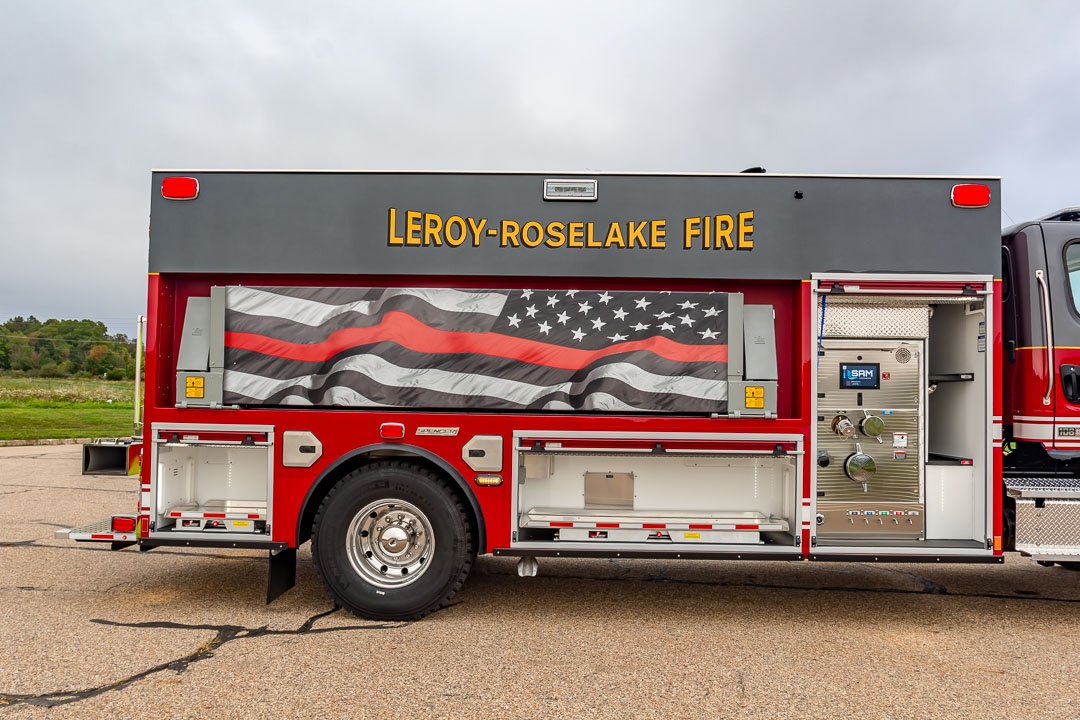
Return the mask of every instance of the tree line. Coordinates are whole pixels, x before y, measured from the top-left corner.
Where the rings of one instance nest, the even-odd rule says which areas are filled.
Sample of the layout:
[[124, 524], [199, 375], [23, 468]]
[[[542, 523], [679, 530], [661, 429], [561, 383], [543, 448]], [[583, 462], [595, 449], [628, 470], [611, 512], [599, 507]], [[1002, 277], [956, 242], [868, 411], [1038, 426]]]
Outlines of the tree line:
[[134, 379], [136, 343], [124, 334], [110, 335], [104, 322], [88, 320], [65, 320], [49, 319], [42, 322], [31, 315], [29, 318], [15, 317], [0, 325], [0, 372], [46, 377], [102, 377], [112, 380]]

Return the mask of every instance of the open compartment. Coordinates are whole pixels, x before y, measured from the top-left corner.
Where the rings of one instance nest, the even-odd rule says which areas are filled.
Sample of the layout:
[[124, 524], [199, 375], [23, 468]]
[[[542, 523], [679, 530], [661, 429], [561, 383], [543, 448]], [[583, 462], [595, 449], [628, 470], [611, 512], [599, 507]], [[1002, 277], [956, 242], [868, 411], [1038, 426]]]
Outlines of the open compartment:
[[174, 425], [159, 427], [153, 427], [154, 473], [151, 484], [152, 509], [151, 530], [153, 534], [189, 534], [205, 539], [212, 535], [240, 535], [246, 540], [269, 539], [271, 508], [273, 434], [271, 428], [262, 426], [210, 426]]
[[990, 399], [988, 380], [991, 376], [987, 349], [988, 303], [982, 297], [948, 302], [937, 302], [932, 307], [928, 343], [928, 367], [927, 432], [929, 456], [927, 470], [927, 540], [966, 540], [983, 544], [991, 533], [987, 527], [989, 512], [987, 508], [988, 487], [975, 479], [989, 477], [988, 458]]
[[515, 437], [517, 461], [514, 495], [517, 546], [573, 546], [584, 548], [606, 543], [653, 551], [721, 551], [725, 545], [742, 549], [796, 547], [797, 503], [802, 450], [802, 437], [644, 436], [617, 435], [559, 436], [531, 433]]
[[927, 550], [950, 548], [961, 550], [985, 549], [990, 532], [990, 488], [991, 386], [992, 371], [987, 332], [992, 304], [980, 283], [952, 280], [938, 284], [882, 282], [880, 294], [867, 289], [874, 281], [860, 277], [859, 282], [822, 283], [817, 304], [814, 485], [817, 513], [814, 542], [819, 552], [888, 546]]

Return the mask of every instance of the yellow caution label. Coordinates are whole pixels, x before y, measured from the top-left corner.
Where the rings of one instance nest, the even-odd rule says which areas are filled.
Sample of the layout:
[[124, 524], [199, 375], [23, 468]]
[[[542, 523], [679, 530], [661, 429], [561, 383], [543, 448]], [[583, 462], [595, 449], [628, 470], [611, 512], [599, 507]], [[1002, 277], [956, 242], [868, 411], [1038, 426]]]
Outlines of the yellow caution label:
[[246, 520], [234, 520], [231, 524], [235, 527], [248, 527], [250, 524], [250, 522]]
[[189, 376], [184, 379], [186, 384], [185, 391], [185, 397], [190, 398], [204, 398], [205, 379], [203, 377]]
[[682, 534], [684, 539], [700, 539], [702, 535], [698, 532], [686, 532]]
[[745, 408], [750, 409], [764, 409], [765, 405], [765, 390], [763, 386], [749, 386], [745, 388]]

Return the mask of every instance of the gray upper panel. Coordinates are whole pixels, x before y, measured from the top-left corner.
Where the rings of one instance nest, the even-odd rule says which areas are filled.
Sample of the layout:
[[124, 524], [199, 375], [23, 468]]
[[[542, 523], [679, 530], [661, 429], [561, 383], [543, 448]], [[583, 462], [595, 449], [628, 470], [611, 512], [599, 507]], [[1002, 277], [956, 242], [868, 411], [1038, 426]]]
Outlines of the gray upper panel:
[[[648, 175], [533, 173], [425, 173], [161, 171], [153, 173], [149, 270], [155, 272], [607, 277], [808, 279], [813, 272], [918, 272], [999, 274], [1000, 182], [996, 179], [758, 175]], [[569, 178], [596, 179], [596, 201], [544, 200], [544, 180]], [[991, 187], [991, 203], [984, 209], [959, 209], [950, 203], [953, 185], [972, 181]], [[189, 201], [165, 200], [161, 194], [161, 180], [175, 175], [198, 178], [199, 196]]]

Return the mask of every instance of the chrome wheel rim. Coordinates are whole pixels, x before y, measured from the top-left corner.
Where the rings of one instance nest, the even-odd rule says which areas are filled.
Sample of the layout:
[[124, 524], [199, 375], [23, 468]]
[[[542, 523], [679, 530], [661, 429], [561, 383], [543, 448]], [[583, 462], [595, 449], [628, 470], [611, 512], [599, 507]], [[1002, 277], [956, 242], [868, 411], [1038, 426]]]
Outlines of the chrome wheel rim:
[[403, 587], [418, 580], [428, 568], [435, 545], [435, 539], [427, 516], [415, 506], [402, 500], [388, 499], [370, 503], [354, 516], [349, 528], [346, 541], [347, 554], [354, 570], [372, 585], [383, 588]]

